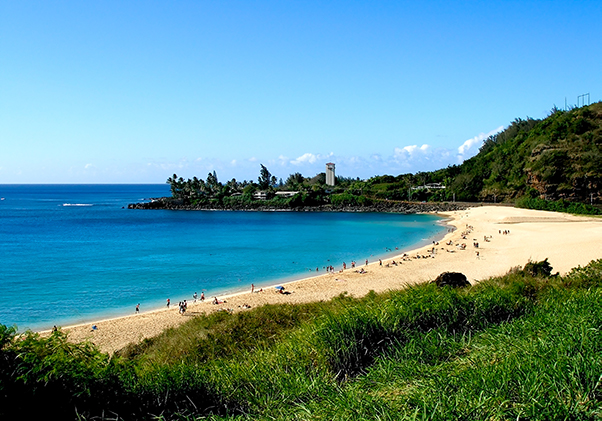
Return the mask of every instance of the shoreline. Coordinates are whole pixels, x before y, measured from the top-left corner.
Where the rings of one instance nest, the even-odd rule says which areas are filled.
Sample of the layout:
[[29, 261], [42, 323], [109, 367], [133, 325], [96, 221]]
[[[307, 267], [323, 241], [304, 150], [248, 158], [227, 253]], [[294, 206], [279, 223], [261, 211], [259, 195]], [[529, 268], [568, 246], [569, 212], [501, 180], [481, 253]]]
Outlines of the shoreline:
[[[448, 230], [432, 235], [402, 249], [386, 251], [376, 255], [370, 255], [373, 261], [381, 259], [383, 260], [397, 257], [399, 254], [408, 253], [430, 245], [432, 241], [441, 241], [449, 233], [449, 229], [453, 227], [447, 223], [453, 219], [446, 213], [441, 213], [437, 212], [431, 213], [425, 213], [440, 218], [433, 223]], [[171, 305], [169, 309], [163, 304], [142, 311], [138, 314], [132, 314], [130, 311], [108, 316], [90, 317], [85, 320], [64, 325], [54, 324], [64, 330], [86, 327], [101, 323], [110, 322], [125, 318], [171, 310], [178, 304], [173, 301], [181, 301], [177, 299], [171, 301]], [[272, 289], [278, 285], [285, 285], [300, 281], [308, 280], [329, 274], [322, 271], [318, 273], [311, 271], [293, 275], [289, 275], [274, 279], [270, 281], [260, 281], [255, 284], [256, 289]], [[220, 299], [227, 299], [245, 294], [249, 294], [250, 284], [244, 288], [225, 288], [207, 296], [205, 302], [209, 302], [210, 298], [217, 297]], [[48, 334], [54, 329], [49, 326], [36, 329], [31, 330], [41, 334]], [[190, 304], [191, 300], [186, 299]]]
[[[290, 294], [280, 294], [271, 286], [263, 287], [263, 292], [242, 291], [218, 297], [224, 304], [210, 304], [214, 296], [207, 296], [205, 302], [189, 302], [188, 310], [183, 316], [179, 314], [177, 305], [130, 315], [62, 327], [72, 342], [89, 341], [105, 352], [112, 353], [128, 345], [156, 335], [168, 328], [176, 326], [197, 315], [219, 311], [235, 312], [267, 304], [311, 302], [330, 299], [342, 293], [357, 297], [365, 295], [372, 290], [378, 293], [432, 280], [442, 272], [455, 271], [464, 273], [471, 283], [507, 273], [513, 267], [522, 266], [530, 260], [539, 261], [548, 258], [554, 270], [564, 274], [572, 268], [602, 257], [602, 247], [598, 244], [602, 235], [602, 219], [498, 206], [488, 206], [435, 214], [444, 218], [436, 223], [456, 228], [444, 234], [443, 239], [413, 249], [409, 251], [397, 250], [389, 257], [381, 257], [382, 267], [377, 258], [367, 265], [362, 262], [341, 272], [316, 274], [312, 276], [281, 283]], [[457, 246], [463, 243], [467, 245], [463, 250]], [[90, 329], [93, 324], [97, 326], [96, 330]], [[501, 234], [509, 229], [511, 234]], [[50, 331], [41, 331], [42, 336]]]

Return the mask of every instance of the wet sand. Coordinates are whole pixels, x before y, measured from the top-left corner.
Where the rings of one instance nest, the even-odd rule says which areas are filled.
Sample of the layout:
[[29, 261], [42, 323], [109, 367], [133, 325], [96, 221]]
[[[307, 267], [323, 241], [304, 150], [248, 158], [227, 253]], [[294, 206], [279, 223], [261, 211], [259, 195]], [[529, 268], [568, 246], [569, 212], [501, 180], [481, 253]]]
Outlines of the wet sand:
[[[90, 340], [103, 351], [111, 353], [129, 344], [157, 335], [167, 328], [176, 326], [198, 315], [226, 309], [230, 311], [246, 311], [245, 305], [255, 307], [270, 303], [296, 303], [328, 300], [344, 292], [360, 298], [371, 290], [377, 292], [398, 289], [411, 284], [430, 281], [445, 271], [463, 272], [471, 283], [506, 273], [513, 267], [522, 266], [530, 260], [539, 261], [548, 258], [554, 270], [564, 274], [572, 268], [602, 257], [602, 219], [498, 206], [484, 206], [442, 215], [449, 218], [448, 224], [456, 228], [436, 245], [429, 245], [396, 257], [384, 259], [381, 266], [378, 260], [365, 265], [365, 261], [357, 262], [354, 269], [348, 261], [346, 271], [324, 274], [284, 284], [286, 294], [279, 294], [274, 287], [264, 288], [262, 292], [249, 292], [217, 298], [226, 302], [215, 306], [210, 296], [203, 302], [190, 300], [185, 315], [179, 315], [177, 303], [172, 303], [171, 308], [62, 328], [73, 342]], [[362, 268], [367, 273], [359, 273]]]

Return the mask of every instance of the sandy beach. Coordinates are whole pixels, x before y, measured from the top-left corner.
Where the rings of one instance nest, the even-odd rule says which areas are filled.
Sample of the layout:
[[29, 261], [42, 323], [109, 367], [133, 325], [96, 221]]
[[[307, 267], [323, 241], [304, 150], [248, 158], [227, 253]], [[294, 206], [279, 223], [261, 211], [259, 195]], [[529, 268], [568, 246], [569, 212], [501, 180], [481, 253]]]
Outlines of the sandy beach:
[[432, 280], [445, 271], [463, 272], [471, 283], [506, 273], [511, 267], [522, 266], [530, 260], [539, 261], [548, 258], [554, 270], [564, 274], [572, 268], [602, 257], [602, 219], [500, 206], [483, 206], [444, 215], [455, 229], [436, 245], [429, 245], [383, 261], [357, 262], [355, 268], [347, 261], [347, 269], [342, 272], [338, 271], [284, 284], [285, 290], [290, 294], [280, 294], [273, 288], [266, 288], [261, 292], [249, 292], [218, 298], [226, 303], [214, 305], [210, 296], [204, 302], [189, 300], [186, 314], [180, 316], [176, 302], [169, 308], [113, 319], [96, 321], [82, 325], [62, 327], [72, 341], [91, 341], [103, 351], [111, 353], [127, 345], [158, 334], [167, 328], [176, 326], [200, 314], [226, 309], [230, 311], [246, 311], [246, 306], [255, 307], [270, 303], [295, 303], [327, 300], [344, 292], [357, 297], [365, 295], [371, 290], [378, 292], [401, 288], [408, 285]]

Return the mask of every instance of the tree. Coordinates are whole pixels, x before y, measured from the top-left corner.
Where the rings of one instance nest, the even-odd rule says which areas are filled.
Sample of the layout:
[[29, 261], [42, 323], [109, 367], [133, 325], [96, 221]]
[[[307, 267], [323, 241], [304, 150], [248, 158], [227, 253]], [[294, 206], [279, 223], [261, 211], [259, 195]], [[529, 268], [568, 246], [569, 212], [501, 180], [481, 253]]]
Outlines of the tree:
[[296, 189], [300, 186], [299, 185], [303, 184], [304, 180], [305, 180], [301, 173], [297, 172], [293, 174], [290, 174], [288, 178], [286, 180], [285, 185], [287, 188]]
[[262, 164], [260, 164], [261, 167], [260, 172], [260, 176], [258, 177], [258, 181], [259, 187], [261, 190], [265, 190], [269, 188], [270, 185], [272, 180], [272, 176], [268, 169]]
[[178, 176], [174, 172], [173, 176], [169, 177], [168, 178], [166, 182], [166, 183], [170, 185], [170, 189], [171, 191], [172, 197], [176, 197], [178, 189]]
[[221, 186], [218, 181], [217, 178], [215, 171], [212, 172], [214, 173], [209, 173], [207, 177], [206, 186], [210, 194], [213, 195], [219, 192]]

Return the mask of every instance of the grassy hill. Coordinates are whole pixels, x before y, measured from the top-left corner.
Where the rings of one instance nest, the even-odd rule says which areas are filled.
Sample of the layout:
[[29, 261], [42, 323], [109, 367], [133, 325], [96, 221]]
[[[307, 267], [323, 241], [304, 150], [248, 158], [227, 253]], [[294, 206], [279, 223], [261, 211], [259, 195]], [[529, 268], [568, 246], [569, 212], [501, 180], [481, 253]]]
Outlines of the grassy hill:
[[548, 117], [542, 120], [530, 119], [516, 119], [503, 131], [487, 139], [477, 155], [461, 164], [421, 175], [426, 182], [442, 182], [447, 184], [446, 198], [455, 193], [456, 200], [477, 201], [496, 201], [513, 200], [523, 196], [553, 200], [562, 199], [575, 202], [590, 202], [591, 197], [599, 203], [602, 184], [602, 102], [566, 111], [554, 109]]
[[439, 288], [432, 284], [356, 299], [343, 295], [333, 301], [299, 305], [270, 305], [235, 314], [221, 312], [191, 320], [184, 325], [125, 350], [111, 358], [86, 344], [70, 345], [60, 331], [45, 340], [32, 333], [17, 339], [13, 329], [0, 326], [0, 417], [77, 419], [170, 420], [374, 420], [509, 420], [548, 420], [553, 419], [598, 420], [602, 415], [602, 259], [562, 277], [553, 275], [544, 261], [464, 289]]

